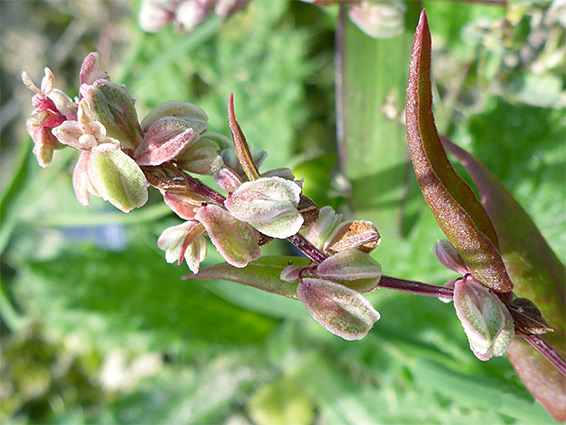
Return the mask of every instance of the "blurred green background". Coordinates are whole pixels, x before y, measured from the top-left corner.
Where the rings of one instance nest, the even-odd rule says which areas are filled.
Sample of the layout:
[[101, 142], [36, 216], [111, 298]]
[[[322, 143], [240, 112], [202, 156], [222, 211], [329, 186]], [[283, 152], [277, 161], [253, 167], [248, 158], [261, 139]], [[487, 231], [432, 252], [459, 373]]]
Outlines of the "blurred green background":
[[[164, 229], [179, 222], [153, 191], [148, 206], [125, 215], [97, 198], [85, 209], [75, 201], [71, 183], [73, 152], [59, 151], [50, 167], [41, 170], [31, 152], [31, 141], [24, 128], [32, 94], [19, 82], [22, 69], [38, 84], [47, 65], [56, 73], [56, 87], [76, 96], [80, 64], [88, 52], [97, 50], [113, 81], [126, 84], [135, 99], [140, 118], [164, 100], [181, 100], [197, 104], [208, 112], [210, 129], [228, 135], [226, 112], [228, 95], [234, 92], [238, 119], [251, 145], [270, 152], [263, 169], [290, 167], [305, 180], [304, 191], [320, 206], [331, 204], [349, 217], [373, 220], [384, 237], [374, 255], [388, 275], [441, 285], [454, 276], [435, 261], [431, 246], [443, 236], [421, 198], [408, 165], [402, 116], [409, 54], [418, 11], [425, 5], [433, 35], [436, 114], [439, 130], [472, 152], [508, 186], [533, 219], [563, 262], [566, 258], [566, 149], [564, 16], [555, 3], [533, 0], [501, 6], [454, 2], [407, 2], [406, 32], [389, 40], [371, 40], [338, 12], [338, 6], [323, 8], [296, 1], [257, 0], [225, 22], [213, 17], [188, 34], [178, 34], [169, 26], [157, 34], [144, 34], [137, 25], [138, 1], [1, 1], [1, 138], [2, 219], [0, 228], [1, 266], [1, 359], [0, 419], [3, 423], [286, 424], [542, 424], [554, 422], [523, 386], [505, 357], [481, 362], [473, 356], [452, 307], [437, 300], [381, 290], [367, 296], [383, 317], [363, 341], [347, 342], [327, 332], [311, 318], [302, 304], [225, 281], [181, 281], [187, 267], [166, 264], [155, 240]], [[264, 253], [287, 254], [294, 252], [284, 242], [267, 245]], [[219, 255], [209, 255], [206, 265], [221, 262]], [[341, 91], [334, 95], [337, 67]], [[336, 139], [336, 119], [344, 136]], [[335, 62], [336, 45], [342, 58]]]

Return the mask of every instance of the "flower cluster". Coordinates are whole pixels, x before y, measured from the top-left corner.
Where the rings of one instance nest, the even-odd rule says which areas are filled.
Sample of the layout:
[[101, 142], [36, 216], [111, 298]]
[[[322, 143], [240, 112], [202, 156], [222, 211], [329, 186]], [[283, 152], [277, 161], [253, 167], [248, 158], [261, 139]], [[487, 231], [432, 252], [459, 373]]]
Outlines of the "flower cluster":
[[252, 0], [143, 0], [139, 16], [139, 23], [141, 28], [145, 31], [153, 33], [158, 31], [170, 23], [174, 23], [175, 27], [179, 30], [184, 31], [189, 31], [193, 29], [210, 15], [214, 13], [222, 17], [227, 17], [236, 11], [246, 6]]
[[[138, 20], [141, 28], [145, 31], [151, 33], [157, 32], [172, 22], [178, 31], [190, 31], [207, 19], [210, 15], [215, 14], [225, 18], [246, 6], [252, 0], [143, 0]], [[359, 29], [372, 38], [385, 39], [396, 37], [404, 31], [406, 8], [404, 4], [396, 1], [361, 0], [357, 2], [353, 2], [349, 5], [348, 14], [350, 18]], [[342, 0], [302, 0], [309, 3], [325, 6], [339, 4]]]
[[[264, 150], [251, 151], [235, 118], [232, 96], [229, 101], [229, 119], [233, 140], [208, 130], [207, 114], [196, 106], [182, 102], [168, 102], [158, 106], [139, 123], [133, 99], [123, 86], [111, 82], [107, 74], [98, 70], [98, 54], [90, 53], [81, 67], [79, 96], [74, 99], [53, 88], [55, 84], [53, 73], [48, 69], [39, 90], [24, 72], [23, 80], [36, 94], [32, 100], [36, 110], [28, 121], [28, 128], [35, 145], [34, 151], [42, 166], [47, 165], [55, 148], [70, 147], [80, 152], [73, 174], [73, 183], [78, 202], [88, 206], [91, 195], [100, 196], [124, 212], [143, 205], [148, 199], [148, 185], [160, 190], [166, 203], [184, 222], [165, 230], [157, 241], [168, 262], [186, 262], [192, 272], [197, 273], [207, 254], [206, 235], [229, 265], [241, 269], [260, 257], [260, 246], [276, 238], [299, 238], [318, 253], [309, 266], [301, 268], [290, 267], [283, 272], [281, 279], [288, 282], [299, 281], [297, 295], [315, 318], [329, 330], [347, 339], [361, 339], [380, 316], [360, 294], [377, 289], [382, 269], [368, 254], [379, 244], [379, 234], [372, 223], [360, 221], [345, 222], [329, 206], [319, 210], [302, 192], [302, 182], [295, 179], [290, 169], [284, 168], [260, 173], [258, 168], [268, 155]], [[190, 174], [212, 175], [221, 191], [208, 187]], [[305, 229], [306, 239], [298, 233]]]

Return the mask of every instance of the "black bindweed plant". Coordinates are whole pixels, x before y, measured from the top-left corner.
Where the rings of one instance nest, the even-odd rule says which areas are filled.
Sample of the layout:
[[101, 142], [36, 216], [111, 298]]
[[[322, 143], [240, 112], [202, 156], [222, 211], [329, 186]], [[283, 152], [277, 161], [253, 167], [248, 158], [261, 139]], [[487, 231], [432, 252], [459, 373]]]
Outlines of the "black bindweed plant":
[[[301, 191], [303, 183], [287, 168], [259, 171], [268, 152], [250, 147], [236, 118], [234, 96], [228, 99], [228, 119], [232, 139], [208, 129], [208, 115], [197, 106], [180, 101], [162, 103], [140, 121], [131, 94], [99, 69], [99, 56], [95, 53], [88, 54], [81, 68], [79, 96], [74, 100], [55, 87], [55, 77], [48, 67], [38, 88], [24, 72], [23, 81], [35, 94], [32, 101], [35, 110], [26, 123], [40, 166], [48, 166], [56, 149], [71, 148], [81, 152], [73, 171], [73, 187], [79, 204], [88, 206], [91, 196], [99, 196], [126, 213], [147, 203], [149, 186], [159, 189], [165, 202], [184, 222], [164, 230], [157, 243], [168, 263], [188, 264], [189, 278], [230, 280], [302, 302], [314, 319], [331, 332], [347, 340], [363, 339], [381, 317], [363, 294], [385, 288], [452, 301], [475, 356], [482, 361], [507, 353], [530, 392], [559, 420], [566, 419], [564, 340], [564, 267], [552, 253], [528, 217], [498, 181], [473, 157], [437, 133], [432, 112], [431, 68], [431, 38], [424, 10], [416, 31], [408, 78], [406, 120], [410, 157], [423, 196], [448, 240], [438, 242], [434, 249], [439, 262], [462, 276], [441, 287], [388, 276], [371, 254], [378, 246], [382, 237], [374, 223], [361, 220], [346, 220], [330, 206], [319, 207]], [[305, 256], [261, 256], [260, 247], [275, 239], [286, 239]], [[446, 150], [467, 169], [480, 190], [481, 203], [454, 170], [446, 156]], [[207, 237], [227, 263], [200, 268], [207, 255]], [[144, 27], [154, 31], [167, 22], [152, 21], [142, 13]], [[212, 176], [217, 187], [206, 185], [198, 176]], [[195, 24], [181, 16], [178, 20], [186, 29]]]

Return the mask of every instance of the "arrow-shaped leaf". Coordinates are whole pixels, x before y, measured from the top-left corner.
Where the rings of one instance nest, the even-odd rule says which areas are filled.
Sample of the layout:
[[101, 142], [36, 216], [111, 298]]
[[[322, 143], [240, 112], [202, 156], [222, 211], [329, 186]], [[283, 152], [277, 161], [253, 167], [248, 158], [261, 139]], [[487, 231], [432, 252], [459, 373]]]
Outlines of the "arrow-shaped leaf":
[[410, 154], [420, 188], [439, 225], [449, 240], [457, 249], [474, 277], [488, 287], [501, 292], [511, 291], [513, 286], [498, 251], [498, 242], [496, 233], [486, 212], [469, 187], [457, 175], [448, 161], [436, 129], [432, 109], [432, 95], [430, 75], [431, 61], [431, 37], [425, 12], [423, 10], [417, 29], [411, 58], [407, 92], [407, 105], [406, 120]]

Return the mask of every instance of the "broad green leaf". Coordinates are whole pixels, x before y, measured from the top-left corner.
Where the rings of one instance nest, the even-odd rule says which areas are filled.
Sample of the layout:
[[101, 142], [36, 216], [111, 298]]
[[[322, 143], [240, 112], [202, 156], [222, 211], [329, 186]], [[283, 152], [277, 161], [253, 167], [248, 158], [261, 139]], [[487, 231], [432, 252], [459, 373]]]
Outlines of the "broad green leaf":
[[207, 280], [226, 280], [257, 288], [272, 293], [284, 296], [293, 299], [298, 299], [297, 294], [297, 290], [298, 284], [286, 282], [280, 279], [281, 272], [289, 265], [309, 265], [309, 260], [305, 258], [285, 256], [264, 256], [259, 259], [250, 263], [244, 268], [237, 268], [225, 263], [214, 265], [201, 269], [198, 274], [186, 276], [186, 278], [191, 278]]
[[[400, 236], [403, 209], [398, 200], [404, 197], [405, 185], [408, 168], [404, 126], [402, 122], [403, 100], [406, 87], [407, 66], [410, 56], [411, 35], [409, 31], [390, 39], [372, 39], [353, 24], [342, 10], [339, 22], [337, 48], [338, 52], [337, 73], [337, 120], [340, 163], [340, 168], [351, 185], [351, 194], [348, 202], [354, 216], [358, 219], [369, 220], [375, 224], [386, 239]], [[420, 2], [407, 2], [407, 21], [411, 27], [416, 24]]]
[[409, 142], [409, 149], [415, 172], [425, 200], [433, 212], [439, 225], [450, 241], [460, 253], [474, 277], [490, 288], [503, 292], [512, 291], [513, 285], [506, 271], [505, 266], [498, 252], [497, 236], [487, 214], [470, 189], [457, 175], [448, 161], [435, 127], [432, 111], [432, 95], [430, 75], [431, 57], [431, 39], [426, 15], [423, 10], [416, 34], [411, 61], [407, 92], [407, 135]]
[[[566, 337], [566, 310], [565, 305], [566, 269], [548, 245], [528, 215], [499, 180], [472, 156], [444, 138], [444, 146], [468, 171], [479, 189], [483, 203], [498, 233], [503, 258], [515, 285], [515, 292], [521, 297], [528, 298], [536, 304], [554, 332], [543, 337], [560, 351], [564, 356]], [[534, 396], [559, 420], [566, 420], [566, 394], [562, 391], [566, 385], [566, 378], [541, 355], [524, 341], [515, 341], [508, 354], [518, 373]]]

